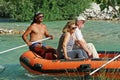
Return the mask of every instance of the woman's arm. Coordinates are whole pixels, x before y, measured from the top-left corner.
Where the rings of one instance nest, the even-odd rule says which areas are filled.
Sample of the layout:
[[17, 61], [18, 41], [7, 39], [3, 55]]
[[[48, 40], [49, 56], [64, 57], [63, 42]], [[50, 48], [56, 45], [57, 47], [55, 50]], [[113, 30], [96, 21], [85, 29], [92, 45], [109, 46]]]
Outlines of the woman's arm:
[[68, 33], [65, 33], [65, 34], [62, 46], [64, 55], [66, 60], [67, 58], [68, 60], [71, 59], [71, 58], [67, 56], [67, 44], [70, 38], [70, 33], [66, 32]]

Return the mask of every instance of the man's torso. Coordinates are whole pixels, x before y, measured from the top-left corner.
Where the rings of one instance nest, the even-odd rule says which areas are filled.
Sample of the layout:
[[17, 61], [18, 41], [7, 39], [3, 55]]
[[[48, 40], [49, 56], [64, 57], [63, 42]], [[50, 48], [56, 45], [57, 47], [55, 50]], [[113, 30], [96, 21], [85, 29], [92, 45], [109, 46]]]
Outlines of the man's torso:
[[30, 41], [36, 41], [42, 39], [43, 39], [45, 32], [46, 27], [45, 29], [46, 26], [42, 24], [33, 24], [32, 28], [32, 32], [30, 34]]

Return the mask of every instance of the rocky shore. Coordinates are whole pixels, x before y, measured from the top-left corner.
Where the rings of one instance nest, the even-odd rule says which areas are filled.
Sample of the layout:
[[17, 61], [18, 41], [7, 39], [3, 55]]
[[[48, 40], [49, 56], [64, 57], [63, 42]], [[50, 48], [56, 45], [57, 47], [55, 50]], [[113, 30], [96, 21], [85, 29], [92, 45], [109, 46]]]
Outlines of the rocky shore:
[[81, 14], [79, 15], [81, 15], [87, 18], [87, 19], [91, 19], [104, 20], [120, 20], [120, 18], [118, 14], [119, 14], [119, 11], [120, 7], [119, 6], [115, 6], [115, 9], [112, 8], [114, 7], [108, 6], [110, 7], [103, 9], [105, 10], [101, 10], [100, 5], [100, 4], [95, 3], [91, 3], [91, 7], [87, 9]]
[[24, 32], [24, 30], [18, 31], [20, 30], [10, 29], [6, 29], [0, 28], [0, 34], [23, 34]]

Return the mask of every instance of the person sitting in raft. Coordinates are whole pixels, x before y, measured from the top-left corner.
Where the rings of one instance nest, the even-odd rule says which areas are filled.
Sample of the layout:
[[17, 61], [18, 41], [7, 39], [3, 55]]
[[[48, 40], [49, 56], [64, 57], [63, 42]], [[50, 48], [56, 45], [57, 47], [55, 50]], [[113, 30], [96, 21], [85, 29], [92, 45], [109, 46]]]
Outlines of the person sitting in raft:
[[58, 54], [58, 58], [63, 59], [64, 58], [68, 60], [73, 59], [76, 57], [77, 54], [78, 58], [88, 58], [88, 56], [86, 52], [82, 49], [72, 50], [73, 48], [74, 43], [75, 45], [75, 40], [74, 36], [73, 32], [74, 33], [76, 28], [78, 27], [75, 26], [75, 22], [70, 21], [68, 22], [67, 23], [63, 29], [63, 33], [60, 38], [59, 41], [59, 42], [58, 46], [57, 51], [59, 55]]
[[76, 37], [77, 46], [76, 43], [73, 47], [73, 51], [75, 49], [79, 49], [80, 48], [84, 49], [89, 56], [89, 57], [93, 58], [91, 57], [95, 58], [99, 58], [99, 56], [95, 47], [93, 43], [87, 43], [86, 40], [85, 40], [81, 30], [82, 30], [83, 27], [84, 29], [84, 25], [86, 21], [85, 17], [81, 16], [78, 16], [75, 21], [75, 24], [77, 28], [76, 29], [74, 35], [75, 33], [75, 39]]
[[[29, 47], [29, 49], [39, 55], [44, 58], [46, 58], [45, 54], [43, 53], [45, 53], [46, 49], [48, 54], [48, 51], [52, 51], [53, 48], [46, 46], [41, 42], [39, 42], [32, 44], [32, 42], [34, 42], [38, 40], [40, 40], [44, 38], [44, 36], [47, 37], [51, 37], [52, 40], [53, 38], [53, 36], [49, 34], [47, 29], [46, 25], [42, 23], [44, 17], [43, 13], [36, 13], [34, 16], [33, 21], [29, 27], [27, 29], [22, 36], [23, 39]], [[29, 41], [28, 39], [28, 34], [30, 37]], [[47, 50], [48, 49], [50, 48], [52, 50]]]

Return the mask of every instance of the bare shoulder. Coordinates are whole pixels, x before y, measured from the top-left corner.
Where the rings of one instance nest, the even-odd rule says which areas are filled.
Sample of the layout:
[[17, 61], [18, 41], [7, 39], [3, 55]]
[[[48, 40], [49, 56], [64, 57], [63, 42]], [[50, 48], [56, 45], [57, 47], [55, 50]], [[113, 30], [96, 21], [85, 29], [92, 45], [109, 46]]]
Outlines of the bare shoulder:
[[70, 35], [70, 33], [68, 32], [66, 32], [65, 35]]
[[40, 24], [45, 28], [46, 28], [46, 25], [44, 24]]
[[67, 43], [70, 37], [70, 33], [68, 32], [66, 32], [64, 38], [65, 43], [67, 40]]
[[37, 28], [35, 27], [39, 25], [35, 23], [33, 23], [33, 24], [29, 26], [29, 29], [33, 30], [33, 29]]
[[68, 33], [67, 31], [65, 34], [66, 37], [69, 37], [70, 35], [69, 31]]
[[33, 24], [29, 26], [28, 29], [32, 29], [36, 24]]

